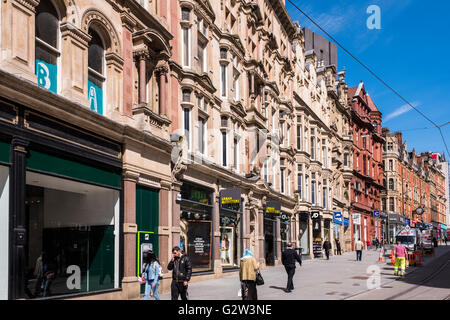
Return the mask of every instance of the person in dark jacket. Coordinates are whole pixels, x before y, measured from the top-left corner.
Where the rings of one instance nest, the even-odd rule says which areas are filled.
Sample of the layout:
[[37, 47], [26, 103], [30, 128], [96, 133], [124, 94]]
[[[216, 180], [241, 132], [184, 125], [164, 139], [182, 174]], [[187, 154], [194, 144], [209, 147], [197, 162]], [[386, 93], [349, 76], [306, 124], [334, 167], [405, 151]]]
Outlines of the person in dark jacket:
[[300, 265], [303, 264], [299, 255], [295, 249], [293, 249], [293, 244], [289, 243], [287, 248], [282, 254], [282, 263], [285, 267], [288, 277], [286, 292], [292, 292], [293, 289], [294, 291], [293, 279], [293, 275], [294, 277], [296, 267], [295, 263], [297, 260]]
[[338, 239], [336, 239], [336, 245], [337, 255], [341, 255], [342, 254], [341, 251], [341, 247], [340, 240]]
[[190, 260], [188, 256], [182, 254], [182, 252], [180, 248], [176, 246], [172, 250], [173, 257], [172, 258], [168, 265], [168, 270], [173, 270], [172, 274], [171, 295], [171, 300], [177, 300], [180, 295], [182, 300], [188, 300], [188, 283], [190, 280], [192, 272], [192, 265]]
[[332, 248], [330, 241], [327, 238], [323, 245], [323, 249], [325, 250], [325, 255], [326, 253], [327, 260], [329, 260], [330, 251]]

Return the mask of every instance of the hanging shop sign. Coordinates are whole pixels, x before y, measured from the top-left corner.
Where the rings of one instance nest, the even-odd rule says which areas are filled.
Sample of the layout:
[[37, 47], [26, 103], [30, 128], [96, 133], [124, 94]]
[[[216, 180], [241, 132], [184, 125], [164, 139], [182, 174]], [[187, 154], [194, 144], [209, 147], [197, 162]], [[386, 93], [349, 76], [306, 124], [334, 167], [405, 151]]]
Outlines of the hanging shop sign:
[[318, 212], [312, 212], [311, 214], [311, 218], [314, 219], [320, 219], [320, 213]]
[[266, 202], [265, 213], [268, 214], [272, 214], [279, 215], [281, 211], [281, 204], [280, 202], [272, 201], [268, 201]]
[[334, 212], [333, 215], [333, 223], [341, 225], [343, 224], [343, 220], [342, 213], [340, 212]]
[[344, 218], [343, 224], [344, 222], [344, 227], [348, 227], [349, 225], [349, 219], [348, 218]]
[[380, 216], [380, 211], [374, 211], [373, 214], [374, 219], [375, 218], [379, 218]]
[[227, 205], [240, 205], [241, 197], [241, 189], [239, 188], [233, 188], [229, 189], [225, 189], [220, 191], [220, 202], [222, 206]]

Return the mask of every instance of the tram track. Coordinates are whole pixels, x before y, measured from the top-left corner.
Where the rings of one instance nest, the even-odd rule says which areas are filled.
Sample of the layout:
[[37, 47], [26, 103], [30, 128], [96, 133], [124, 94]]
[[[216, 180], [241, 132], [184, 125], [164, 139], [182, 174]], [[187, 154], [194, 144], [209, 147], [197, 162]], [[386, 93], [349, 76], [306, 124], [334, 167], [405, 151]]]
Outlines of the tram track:
[[[449, 259], [443, 263], [437, 270], [433, 272], [413, 287], [396, 294], [385, 299], [388, 300], [393, 300], [401, 297], [405, 295], [406, 294], [411, 294], [412, 291], [425, 285], [428, 283], [441, 273], [446, 267], [450, 265], [450, 259]], [[450, 298], [450, 294], [449, 296], [444, 299], [445, 300], [449, 300]]]

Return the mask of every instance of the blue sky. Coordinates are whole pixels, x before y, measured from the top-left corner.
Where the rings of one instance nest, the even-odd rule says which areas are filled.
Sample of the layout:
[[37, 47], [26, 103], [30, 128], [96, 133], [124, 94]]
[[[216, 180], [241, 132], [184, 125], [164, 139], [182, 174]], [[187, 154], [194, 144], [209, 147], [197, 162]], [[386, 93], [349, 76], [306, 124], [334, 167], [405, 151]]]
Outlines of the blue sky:
[[[439, 125], [450, 122], [450, 1], [390, 0], [292, 0], [296, 5], [311, 17], [353, 54], [370, 68], [422, 112]], [[349, 87], [357, 86], [360, 81], [364, 82], [366, 89], [383, 115], [383, 126], [393, 131], [402, 131], [410, 152], [414, 146], [416, 152], [432, 151], [441, 153], [445, 151], [445, 147], [437, 129], [410, 130], [432, 126], [431, 124], [385, 87], [347, 54], [339, 48], [338, 55], [338, 69], [346, 68], [346, 79]], [[369, 5], [378, 5], [381, 10], [381, 30], [367, 28], [367, 20], [370, 15], [366, 12]], [[324, 35], [286, 0], [286, 6], [293, 21], [298, 21], [302, 27], [307, 27], [320, 34]], [[450, 149], [450, 124], [441, 129]]]

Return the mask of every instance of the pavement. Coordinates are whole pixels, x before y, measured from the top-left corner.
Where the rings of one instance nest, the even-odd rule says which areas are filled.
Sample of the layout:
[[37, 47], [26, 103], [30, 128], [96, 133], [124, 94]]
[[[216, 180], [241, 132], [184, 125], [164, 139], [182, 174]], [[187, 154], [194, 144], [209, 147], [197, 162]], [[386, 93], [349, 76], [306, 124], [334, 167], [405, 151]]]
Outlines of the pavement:
[[[369, 250], [363, 250], [362, 261], [356, 261], [356, 252], [348, 252], [338, 256], [331, 256], [329, 260], [324, 259], [304, 260], [302, 266], [297, 265], [294, 281], [294, 291], [288, 294], [284, 291], [287, 281], [287, 275], [283, 266], [267, 267], [261, 271], [265, 281], [265, 285], [257, 287], [259, 300], [320, 300], [365, 299], [384, 299], [396, 294], [407, 287], [396, 288], [403, 280], [397, 281], [398, 277], [394, 276], [394, 269], [383, 256], [384, 262], [378, 262], [379, 256], [379, 251]], [[189, 283], [189, 300], [242, 300], [237, 294], [240, 286], [238, 273], [234, 273], [221, 278]], [[450, 278], [450, 263], [442, 267], [441, 260], [447, 262], [447, 254], [450, 258], [450, 246], [439, 246], [432, 257], [425, 257], [422, 266], [406, 268], [406, 278], [416, 271], [422, 269], [426, 271], [421, 277], [438, 272], [444, 277]], [[450, 295], [449, 287], [440, 287], [436, 284], [436, 297], [444, 299], [446, 294]], [[170, 300], [170, 293], [160, 294], [161, 300]], [[417, 279], [411, 282], [411, 286], [415, 286], [421, 282]]]

